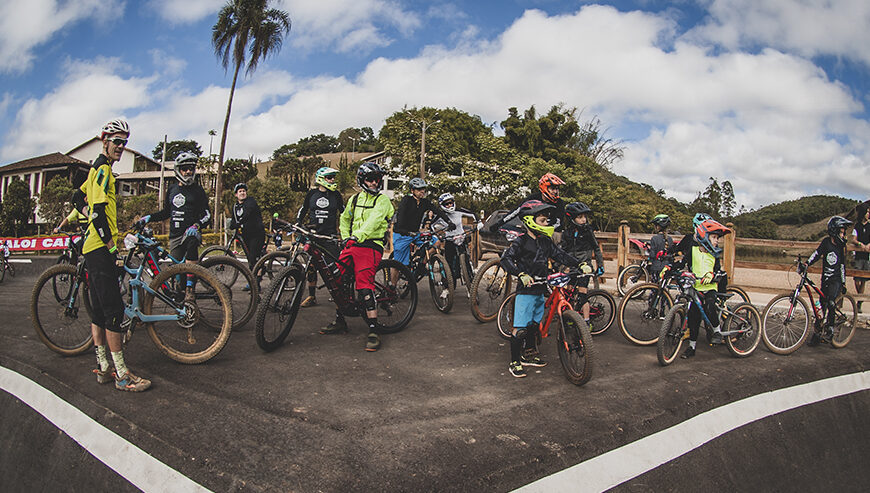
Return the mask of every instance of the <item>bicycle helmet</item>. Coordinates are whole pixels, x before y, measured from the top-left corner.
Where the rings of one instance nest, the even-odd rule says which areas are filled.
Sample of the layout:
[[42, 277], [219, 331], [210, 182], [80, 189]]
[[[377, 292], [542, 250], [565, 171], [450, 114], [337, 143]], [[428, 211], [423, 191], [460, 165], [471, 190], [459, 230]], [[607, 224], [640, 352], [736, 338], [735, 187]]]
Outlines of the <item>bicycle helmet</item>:
[[714, 235], [723, 236], [731, 233], [731, 230], [711, 218], [703, 221], [695, 227], [694, 239], [698, 245], [703, 246], [706, 250], [717, 258], [721, 256], [722, 248], [713, 246], [709, 236]]
[[568, 204], [565, 208], [565, 212], [569, 219], [573, 220], [575, 218], [580, 215], [588, 215], [593, 212], [591, 208], [582, 202], [575, 202]]
[[697, 228], [699, 224], [706, 220], [713, 220], [712, 216], [708, 214], [704, 213], [699, 213], [694, 216], [693, 221], [693, 228]]
[[337, 187], [334, 181], [331, 183], [326, 179], [330, 178], [334, 178], [338, 175], [338, 170], [330, 167], [321, 167], [316, 171], [315, 176], [315, 184], [323, 187], [331, 191], [335, 191]]
[[853, 222], [848, 220], [841, 216], [834, 216], [827, 222], [827, 232], [837, 246], [845, 246], [846, 242], [845, 238], [840, 235], [840, 229], [845, 228], [853, 224]]
[[[441, 208], [446, 212], [451, 212], [455, 211], [456, 206], [454, 197], [451, 193], [447, 192], [440, 195], [438, 201]], [[448, 203], [452, 205], [447, 206], [444, 204], [448, 204]]]
[[657, 214], [651, 221], [652, 224], [659, 227], [663, 230], [667, 229], [671, 225], [671, 221], [668, 215], [664, 214]]
[[552, 237], [554, 230], [554, 226], [541, 226], [535, 222], [535, 218], [541, 215], [545, 215], [549, 218], [550, 214], [556, 210], [554, 206], [538, 200], [529, 200], [521, 205], [520, 217], [524, 225], [533, 232], [542, 234], [548, 237]]
[[[364, 162], [359, 166], [357, 174], [357, 183], [363, 191], [372, 195], [377, 195], [382, 189], [384, 172], [376, 163], [370, 162]], [[373, 187], [366, 186], [365, 180], [376, 181], [376, 185]]]
[[235, 194], [241, 189], [248, 190], [248, 185], [247, 187], [246, 183], [240, 182], [241, 183], [237, 183], [234, 187], [233, 192]]
[[414, 177], [409, 182], [409, 186], [411, 190], [416, 190], [425, 189], [428, 187], [428, 183], [424, 179], [419, 177]]
[[565, 184], [564, 181], [554, 174], [550, 173], [545, 173], [539, 180], [539, 189], [544, 200], [548, 202], [555, 203], [560, 197], [559, 187]]
[[[186, 152], [181, 152], [176, 156], [175, 161], [174, 174], [181, 185], [188, 186], [194, 183], [196, 176], [196, 165], [198, 161], [198, 157], [192, 153]], [[193, 169], [193, 174], [186, 176], [180, 172], [184, 169]]]
[[129, 136], [130, 132], [128, 123], [121, 119], [116, 119], [107, 123], [102, 127], [101, 132], [100, 139], [103, 140], [107, 137], [106, 136], [118, 133], [125, 133]]

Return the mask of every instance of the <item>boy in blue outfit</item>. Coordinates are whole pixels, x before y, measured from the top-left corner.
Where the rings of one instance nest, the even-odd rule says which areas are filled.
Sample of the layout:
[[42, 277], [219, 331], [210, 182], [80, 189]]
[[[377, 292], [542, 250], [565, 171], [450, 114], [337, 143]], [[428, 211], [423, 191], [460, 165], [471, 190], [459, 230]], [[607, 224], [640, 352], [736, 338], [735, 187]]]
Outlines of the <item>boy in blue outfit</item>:
[[[823, 263], [821, 283], [821, 289], [825, 296], [825, 304], [822, 309], [826, 311], [826, 318], [825, 329], [822, 336], [821, 342], [829, 342], [832, 335], [835, 322], [836, 307], [835, 303], [837, 298], [846, 291], [845, 270], [846, 248], [846, 240], [845, 233], [847, 227], [854, 223], [840, 216], [832, 216], [827, 225], [828, 237], [822, 239], [820, 244], [807, 260], [807, 267], [820, 259], [824, 259]], [[817, 345], [820, 341], [814, 332], [808, 344], [812, 346]]]
[[[501, 264], [508, 273], [518, 277], [520, 282], [515, 300], [512, 336], [510, 342], [511, 359], [509, 370], [514, 377], [521, 378], [527, 376], [523, 366], [543, 367], [547, 363], [537, 355], [536, 344], [540, 320], [543, 316], [547, 290], [545, 285], [534, 284], [534, 277], [547, 277], [549, 259], [570, 267], [579, 266], [579, 261], [556, 245], [552, 239], [554, 227], [550, 225], [550, 215], [556, 212], [556, 207], [537, 200], [529, 200], [520, 207], [520, 213], [526, 232], [511, 243], [510, 247], [502, 254]], [[525, 342], [526, 354], [522, 354]]]

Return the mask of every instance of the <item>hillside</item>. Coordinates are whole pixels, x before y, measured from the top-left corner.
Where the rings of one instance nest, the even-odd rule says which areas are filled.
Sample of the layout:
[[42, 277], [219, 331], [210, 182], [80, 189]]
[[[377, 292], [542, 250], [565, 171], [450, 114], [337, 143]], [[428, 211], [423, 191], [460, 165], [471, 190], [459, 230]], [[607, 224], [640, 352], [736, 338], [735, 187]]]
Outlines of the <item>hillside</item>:
[[814, 240], [820, 238], [824, 233], [827, 220], [834, 215], [846, 215], [860, 202], [838, 196], [822, 195], [814, 195], [770, 205], [736, 216], [733, 221], [742, 236], [760, 238], [803, 240]]

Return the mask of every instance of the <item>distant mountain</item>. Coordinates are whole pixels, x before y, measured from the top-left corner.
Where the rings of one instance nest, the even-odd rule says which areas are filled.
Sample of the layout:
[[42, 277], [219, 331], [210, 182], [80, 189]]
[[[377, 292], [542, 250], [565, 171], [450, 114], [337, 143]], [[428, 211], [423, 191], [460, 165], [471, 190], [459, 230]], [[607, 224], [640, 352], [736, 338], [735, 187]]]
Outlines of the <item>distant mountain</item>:
[[827, 220], [834, 215], [846, 215], [861, 202], [837, 196], [823, 195], [816, 195], [769, 205], [737, 216], [732, 220], [740, 236], [758, 238], [802, 240], [815, 240], [824, 235]]

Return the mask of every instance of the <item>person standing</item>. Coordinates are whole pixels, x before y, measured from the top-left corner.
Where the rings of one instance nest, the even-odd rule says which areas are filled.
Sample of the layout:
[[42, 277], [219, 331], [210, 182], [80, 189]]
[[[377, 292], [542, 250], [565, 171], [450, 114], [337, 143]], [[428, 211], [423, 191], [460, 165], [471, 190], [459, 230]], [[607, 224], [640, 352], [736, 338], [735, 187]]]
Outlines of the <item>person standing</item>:
[[[855, 252], [854, 263], [855, 270], [870, 271], [870, 238], [870, 207], [864, 204], [857, 206], [857, 217], [850, 242], [854, 247], [859, 250]], [[855, 276], [854, 281], [856, 293], [863, 294], [865, 285], [868, 278]], [[862, 302], [858, 300], [857, 305], [860, 314], [862, 307]]]
[[[132, 373], [125, 362], [122, 344], [122, 323], [124, 310], [117, 273], [116, 260], [117, 248], [113, 240], [117, 233], [115, 177], [112, 173], [112, 165], [120, 159], [130, 134], [129, 127], [126, 121], [117, 119], [107, 123], [101, 130], [102, 151], [89, 168], [88, 179], [79, 187], [85, 195], [91, 211], [91, 219], [87, 231], [87, 236], [82, 248], [88, 273], [92, 314], [91, 328], [97, 357], [98, 368], [94, 370], [97, 382], [102, 384], [114, 381], [117, 390], [138, 392], [146, 390], [151, 386], [151, 382]], [[108, 348], [114, 365], [114, 373], [106, 353]]]
[[[297, 222], [307, 221], [314, 229], [317, 234], [333, 236], [338, 234], [338, 216], [344, 211], [344, 205], [342, 197], [336, 186], [335, 182], [338, 170], [328, 167], [322, 167], [315, 172], [315, 187], [309, 190], [297, 215]], [[308, 285], [308, 297], [301, 302], [302, 307], [316, 306], [316, 289], [317, 271], [311, 266], [307, 275]], [[318, 246], [328, 251], [334, 258], [338, 258], [340, 250], [337, 244], [330, 242], [318, 242]]]
[[[247, 248], [247, 259], [249, 268], [253, 268], [262, 253], [265, 242], [265, 229], [263, 223], [261, 210], [255, 199], [247, 195], [248, 189], [246, 183], [237, 183], [233, 189], [238, 202], [234, 205], [229, 229], [240, 229], [241, 237]], [[251, 288], [246, 285], [247, 291]]]

